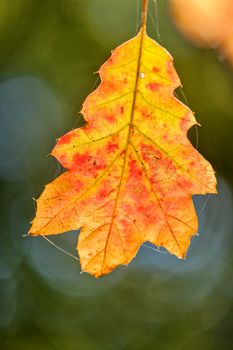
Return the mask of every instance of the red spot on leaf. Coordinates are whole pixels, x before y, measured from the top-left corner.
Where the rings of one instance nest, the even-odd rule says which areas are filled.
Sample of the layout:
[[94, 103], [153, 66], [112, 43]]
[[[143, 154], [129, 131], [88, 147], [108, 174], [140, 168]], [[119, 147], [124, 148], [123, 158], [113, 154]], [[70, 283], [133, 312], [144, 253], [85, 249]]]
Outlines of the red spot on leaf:
[[158, 67], [154, 66], [152, 70], [153, 70], [154, 73], [157, 73], [161, 71], [162, 70]]
[[162, 85], [157, 83], [153, 82], [155, 83], [149, 83], [145, 86], [152, 91], [157, 91], [161, 86]]
[[60, 145], [67, 144], [70, 142], [73, 137], [73, 133], [71, 132], [66, 134], [58, 140], [58, 144]]
[[131, 158], [129, 160], [129, 167], [128, 182], [127, 187], [128, 193], [130, 198], [135, 201], [135, 210], [143, 212], [143, 207], [142, 203], [146, 202], [146, 201], [148, 197], [148, 192], [146, 188], [145, 184], [143, 181], [143, 170], [141, 166], [135, 159]]
[[86, 123], [83, 128], [82, 128], [84, 132], [88, 134], [89, 132], [90, 134], [92, 130], [93, 131], [95, 128], [94, 122], [91, 120], [91, 122]]
[[193, 183], [190, 181], [186, 179], [181, 179], [178, 183], [182, 188], [183, 189], [186, 191], [188, 191], [193, 187]]
[[102, 96], [107, 95], [112, 92], [118, 90], [118, 86], [117, 82], [110, 81], [106, 81], [100, 85], [103, 85], [101, 86], [102, 90], [100, 98], [101, 97], [104, 97]]
[[104, 187], [105, 188], [101, 188], [99, 192], [97, 193], [96, 198], [98, 200], [104, 199], [104, 198], [108, 197], [109, 191]]
[[187, 130], [189, 127], [190, 126], [189, 113], [186, 113], [183, 118], [182, 118], [180, 122], [180, 126], [182, 131], [187, 131]]
[[139, 167], [136, 161], [137, 160], [131, 159], [129, 162], [129, 168], [130, 176], [131, 176], [135, 179], [139, 177], [141, 177], [142, 173], [142, 169], [140, 168]]
[[73, 184], [74, 184], [74, 188], [78, 193], [84, 186], [84, 185], [83, 181], [82, 181], [78, 179], [76, 179]]
[[141, 148], [143, 159], [144, 160], [150, 162], [156, 161], [162, 158], [162, 154], [156, 147], [151, 145], [147, 145], [143, 143], [141, 143]]
[[79, 154], [79, 153], [74, 155], [74, 159], [73, 159], [75, 164], [78, 166], [79, 165], [83, 165], [89, 161], [90, 156], [88, 152], [87, 152], [83, 154]]
[[78, 169], [82, 174], [87, 175], [91, 175], [96, 178], [98, 171], [99, 170], [106, 168], [106, 164], [103, 157], [102, 158], [100, 154], [98, 157], [94, 155], [90, 155], [89, 152], [87, 152], [83, 154], [76, 153], [73, 158], [74, 165], [73, 169]]
[[116, 116], [112, 115], [113, 114], [109, 114], [105, 116], [105, 119], [111, 123], [114, 123], [116, 120]]
[[108, 152], [113, 152], [118, 149], [119, 149], [118, 143], [116, 143], [110, 142], [109, 144], [108, 142], [107, 149]]
[[[139, 111], [144, 118], [151, 118], [152, 116], [151, 112], [147, 108], [141, 107], [137, 109], [139, 110]], [[155, 114], [153, 114], [153, 117], [155, 117]]]

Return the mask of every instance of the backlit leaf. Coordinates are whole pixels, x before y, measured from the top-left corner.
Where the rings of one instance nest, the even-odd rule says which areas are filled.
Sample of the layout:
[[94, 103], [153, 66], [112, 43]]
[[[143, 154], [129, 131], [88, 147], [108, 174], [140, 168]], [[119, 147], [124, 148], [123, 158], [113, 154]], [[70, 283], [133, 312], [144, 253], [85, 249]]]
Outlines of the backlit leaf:
[[37, 212], [30, 231], [30, 235], [50, 235], [81, 228], [78, 240], [78, 249], [82, 270], [90, 273], [97, 277], [108, 273], [121, 264], [129, 264], [143, 242], [148, 241], [158, 246], [163, 246], [171, 253], [180, 258], [184, 258], [192, 236], [197, 232], [197, 218], [192, 200], [192, 194], [215, 193], [216, 180], [211, 165], [194, 149], [187, 137], [187, 130], [196, 123], [193, 113], [182, 103], [174, 97], [173, 92], [180, 84], [179, 78], [173, 66], [172, 58], [168, 52], [146, 34], [146, 1], [143, 1], [142, 27], [137, 36], [115, 49], [109, 59], [99, 70], [101, 83], [97, 89], [86, 98], [81, 111], [85, 118], [86, 125], [70, 132], [59, 139], [51, 154], [68, 170], [47, 186], [37, 202]]

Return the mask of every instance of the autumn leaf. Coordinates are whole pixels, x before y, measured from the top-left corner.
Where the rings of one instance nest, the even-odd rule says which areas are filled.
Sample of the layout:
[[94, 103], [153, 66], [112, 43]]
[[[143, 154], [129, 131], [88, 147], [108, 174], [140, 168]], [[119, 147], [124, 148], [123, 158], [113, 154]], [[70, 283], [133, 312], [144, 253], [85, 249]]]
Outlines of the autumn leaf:
[[200, 47], [209, 47], [218, 49], [222, 56], [226, 58], [233, 65], [233, 0], [170, 0], [171, 13], [176, 25], [185, 36]]
[[143, 0], [142, 26], [137, 36], [116, 48], [109, 59], [99, 70], [101, 85], [85, 99], [81, 112], [86, 120], [85, 126], [70, 132], [59, 139], [51, 154], [68, 170], [47, 186], [37, 202], [37, 212], [30, 231], [30, 235], [45, 235], [61, 233], [81, 228], [77, 246], [82, 270], [98, 277], [108, 273], [120, 264], [127, 264], [133, 259], [142, 243], [148, 241], [158, 246], [163, 246], [171, 253], [180, 258], [184, 258], [192, 236], [197, 232], [198, 223], [192, 200], [192, 194], [215, 193], [216, 181], [212, 167], [193, 147], [187, 137], [187, 130], [196, 123], [194, 116], [190, 109], [174, 97], [173, 92], [181, 83], [173, 66], [172, 58], [168, 52], [146, 34], [146, 17], [147, 1]]

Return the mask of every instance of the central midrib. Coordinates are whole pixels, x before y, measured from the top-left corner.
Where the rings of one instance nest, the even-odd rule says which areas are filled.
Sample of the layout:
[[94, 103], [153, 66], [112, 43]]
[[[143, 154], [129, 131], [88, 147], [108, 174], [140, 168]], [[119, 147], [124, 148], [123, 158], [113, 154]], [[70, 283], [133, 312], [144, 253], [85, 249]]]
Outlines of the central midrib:
[[133, 122], [134, 118], [135, 108], [137, 93], [138, 82], [140, 74], [141, 61], [143, 42], [145, 31], [144, 25], [143, 27], [142, 25], [141, 31], [139, 49], [138, 58], [138, 62], [136, 71], [136, 75], [135, 79], [133, 99], [132, 104], [128, 129], [128, 132], [125, 147], [124, 146], [125, 153], [119, 184], [113, 209], [112, 216], [106, 241], [103, 258], [102, 268], [103, 270], [104, 260], [105, 262], [106, 251], [113, 224], [114, 224], [115, 214], [117, 209], [119, 198], [120, 193], [122, 185], [124, 173], [127, 161], [130, 138], [133, 127]]

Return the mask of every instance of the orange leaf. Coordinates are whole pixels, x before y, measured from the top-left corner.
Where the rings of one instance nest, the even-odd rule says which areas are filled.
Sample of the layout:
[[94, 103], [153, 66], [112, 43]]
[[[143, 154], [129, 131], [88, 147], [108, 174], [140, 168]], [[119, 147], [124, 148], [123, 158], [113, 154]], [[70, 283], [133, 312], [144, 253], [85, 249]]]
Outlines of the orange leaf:
[[114, 50], [111, 57], [100, 69], [101, 85], [88, 96], [83, 105], [82, 112], [87, 123], [84, 127], [71, 131], [59, 139], [52, 153], [68, 171], [63, 174], [47, 186], [37, 202], [37, 213], [30, 231], [30, 235], [43, 235], [54, 234], [81, 228], [78, 243], [78, 249], [82, 270], [90, 273], [97, 277], [108, 273], [121, 264], [128, 264], [133, 258], [143, 242], [148, 241], [158, 246], [163, 246], [171, 253], [180, 258], [184, 258], [192, 236], [197, 232], [197, 219], [192, 200], [192, 194], [215, 193], [216, 182], [212, 167], [193, 147], [187, 138], [187, 130], [196, 123], [192, 112], [173, 96], [173, 91], [181, 84], [172, 63], [172, 58], [168, 52], [146, 35], [146, 1], [143, 2], [142, 28], [136, 37], [126, 42]]
[[185, 36], [199, 46], [204, 46], [216, 48], [225, 56], [232, 65], [233, 63], [233, 0], [170, 0], [170, 3], [172, 16], [177, 26]]

